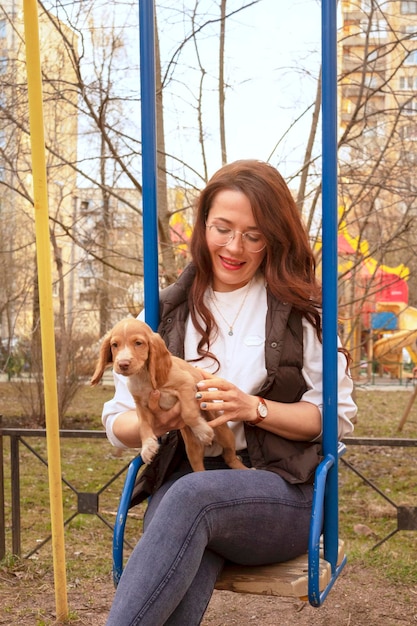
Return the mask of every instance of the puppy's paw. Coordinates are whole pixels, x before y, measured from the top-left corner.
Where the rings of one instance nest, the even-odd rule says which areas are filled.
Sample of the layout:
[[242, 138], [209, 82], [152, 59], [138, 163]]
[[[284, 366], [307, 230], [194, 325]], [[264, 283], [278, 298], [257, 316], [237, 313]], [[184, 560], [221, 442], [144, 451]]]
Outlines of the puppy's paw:
[[152, 438], [150, 437], [144, 441], [141, 451], [141, 456], [144, 462], [147, 464], [151, 463], [157, 453], [159, 448], [159, 444], [156, 438]]
[[196, 424], [198, 425], [193, 426], [192, 429], [193, 433], [199, 441], [200, 441], [205, 445], [209, 445], [212, 443], [214, 436], [214, 431], [204, 419], [203, 419]]

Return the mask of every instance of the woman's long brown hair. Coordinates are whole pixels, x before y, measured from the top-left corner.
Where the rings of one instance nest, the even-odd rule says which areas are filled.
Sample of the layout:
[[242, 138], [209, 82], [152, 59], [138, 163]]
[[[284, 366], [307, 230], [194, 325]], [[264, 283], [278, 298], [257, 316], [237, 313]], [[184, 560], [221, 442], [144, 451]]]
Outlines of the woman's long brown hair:
[[[196, 274], [189, 296], [190, 309], [194, 325], [203, 335], [198, 347], [199, 354], [206, 354], [210, 347], [209, 337], [212, 330], [216, 328], [215, 320], [204, 303], [204, 292], [213, 279], [212, 265], [206, 238], [206, 223], [215, 195], [224, 190], [239, 190], [249, 199], [257, 227], [266, 241], [266, 256], [260, 268], [265, 277], [269, 290], [281, 301], [291, 303], [315, 327], [317, 335], [321, 340], [321, 286], [315, 277], [315, 260], [301, 216], [289, 189], [279, 172], [272, 165], [256, 160], [240, 160], [224, 166], [214, 174], [200, 195], [197, 205], [196, 219], [191, 241], [191, 253], [196, 269]], [[200, 315], [206, 325], [206, 329], [201, 327], [196, 314]]]

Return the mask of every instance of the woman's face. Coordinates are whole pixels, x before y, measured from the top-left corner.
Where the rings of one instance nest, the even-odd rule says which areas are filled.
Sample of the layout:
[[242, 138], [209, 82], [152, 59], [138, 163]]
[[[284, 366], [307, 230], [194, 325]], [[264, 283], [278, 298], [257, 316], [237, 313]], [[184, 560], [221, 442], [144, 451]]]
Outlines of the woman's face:
[[[240, 288], [249, 282], [256, 273], [266, 254], [265, 242], [256, 224], [249, 200], [245, 194], [237, 190], [223, 190], [216, 194], [209, 211], [206, 223], [206, 238], [213, 269], [213, 290], [227, 292]], [[218, 245], [219, 238], [228, 241], [227, 230], [231, 228], [230, 239], [226, 245]], [[243, 238], [241, 233], [246, 234]], [[234, 231], [238, 231], [233, 236]]]

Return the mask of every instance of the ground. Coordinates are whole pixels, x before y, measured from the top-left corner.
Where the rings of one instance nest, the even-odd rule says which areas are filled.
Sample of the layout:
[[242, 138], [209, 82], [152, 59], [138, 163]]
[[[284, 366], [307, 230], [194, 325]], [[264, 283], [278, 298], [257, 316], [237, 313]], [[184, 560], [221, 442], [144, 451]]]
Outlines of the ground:
[[[250, 626], [254, 624], [258, 626], [361, 626], [411, 626], [417, 623], [417, 586], [391, 585], [368, 569], [355, 564], [345, 568], [322, 607], [316, 608], [296, 599], [267, 597], [215, 591], [202, 624], [206, 626]], [[27, 580], [26, 575], [2, 571], [0, 575], [0, 624], [10, 626], [48, 626], [54, 624], [55, 602], [52, 579], [47, 576], [41, 580], [34, 578]], [[68, 589], [68, 602], [71, 618], [70, 624], [94, 626], [104, 626], [114, 590], [110, 580], [99, 579], [87, 585], [81, 581]]]
[[[395, 522], [391, 506], [381, 504], [377, 499], [342, 467], [341, 474], [342, 497], [340, 503], [341, 516], [344, 520], [344, 537], [350, 541], [347, 549], [348, 563], [322, 607], [316, 609], [296, 599], [266, 597], [215, 591], [203, 621], [202, 626], [360, 626], [417, 626], [417, 611], [416, 540], [415, 533], [403, 531], [387, 542], [385, 556], [382, 548], [365, 556], [365, 544], [375, 543], [363, 541], [363, 529], [369, 531], [378, 539], [382, 539]], [[69, 624], [77, 626], [104, 626], [114, 593], [110, 571], [110, 552], [108, 530], [103, 526], [101, 543], [98, 526], [85, 515], [80, 526], [75, 522], [67, 538]], [[39, 559], [0, 562], [0, 626], [51, 626], [61, 623], [55, 620], [56, 603], [50, 560], [45, 547]], [[397, 447], [383, 451], [372, 448], [363, 449], [361, 467], [374, 480], [380, 475], [382, 488], [396, 502], [415, 506], [415, 448]], [[379, 389], [357, 394], [362, 415], [366, 416], [359, 424], [355, 433], [360, 436], [390, 437], [408, 400], [406, 390], [384, 393]], [[75, 472], [87, 475], [94, 460], [98, 468], [110, 463], [107, 448], [101, 453], [101, 448], [87, 454], [84, 447], [90, 445], [88, 440], [83, 444], [77, 440], [77, 445], [66, 451], [66, 461], [71, 481]], [[40, 470], [33, 474], [33, 465], [21, 462], [21, 479], [24, 474], [24, 467], [29, 466], [28, 485], [32, 491], [35, 477], [37, 491], [34, 498], [25, 491], [27, 498], [21, 506], [26, 527], [32, 528], [39, 515], [35, 503], [44, 498], [43, 507], [47, 506], [47, 489], [40, 490]], [[84, 413], [97, 416], [97, 410], [87, 405], [92, 392], [90, 388], [80, 402], [82, 417], [78, 418], [85, 421]], [[407, 422], [404, 437], [416, 438], [415, 413]], [[91, 536], [88, 553], [80, 552], [81, 565], [77, 564], [79, 543]], [[397, 580], [409, 581], [407, 585], [389, 582], [393, 570], [392, 563], [399, 566]], [[0, 388], [0, 395], [3, 399], [3, 409], [12, 410], [11, 399], [5, 396], [5, 389]], [[360, 449], [353, 449], [349, 458], [359, 461]], [[102, 407], [102, 387], [93, 389]], [[118, 503], [118, 487], [114, 487], [115, 502]], [[79, 452], [79, 456], [72, 456], [73, 448]], [[80, 424], [73, 422], [72, 426], [77, 429]]]

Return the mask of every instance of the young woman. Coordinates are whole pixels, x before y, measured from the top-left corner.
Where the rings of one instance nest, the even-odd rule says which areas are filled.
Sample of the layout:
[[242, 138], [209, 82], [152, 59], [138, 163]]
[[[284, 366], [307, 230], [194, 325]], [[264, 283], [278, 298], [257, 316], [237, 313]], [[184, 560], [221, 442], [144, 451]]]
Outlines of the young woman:
[[[136, 502], [152, 494], [145, 517], [144, 532], [123, 572], [107, 622], [108, 626], [142, 625], [147, 626], [192, 626], [200, 624], [225, 560], [253, 565], [284, 561], [302, 554], [307, 550], [314, 474], [321, 457], [322, 398], [321, 289], [315, 277], [314, 256], [291, 193], [278, 171], [267, 163], [245, 159], [220, 168], [200, 195], [191, 244], [192, 261], [175, 284], [160, 292], [160, 332], [172, 353], [200, 366], [212, 376], [199, 383], [195, 394], [202, 410], [218, 411], [212, 426], [227, 421], [234, 431], [237, 450], [244, 463], [257, 471], [227, 470], [216, 444], [206, 450], [206, 472], [192, 473], [176, 430], [183, 425], [178, 405], [166, 413], [159, 409], [157, 391], [150, 399], [162, 440], [160, 453], [142, 477], [135, 496]], [[115, 376], [116, 394], [104, 407], [103, 418], [109, 440], [116, 446], [139, 447], [136, 413], [124, 378]], [[340, 346], [338, 367], [339, 391], [338, 404], [339, 438], [353, 431], [351, 420], [356, 414], [346, 352]]]

